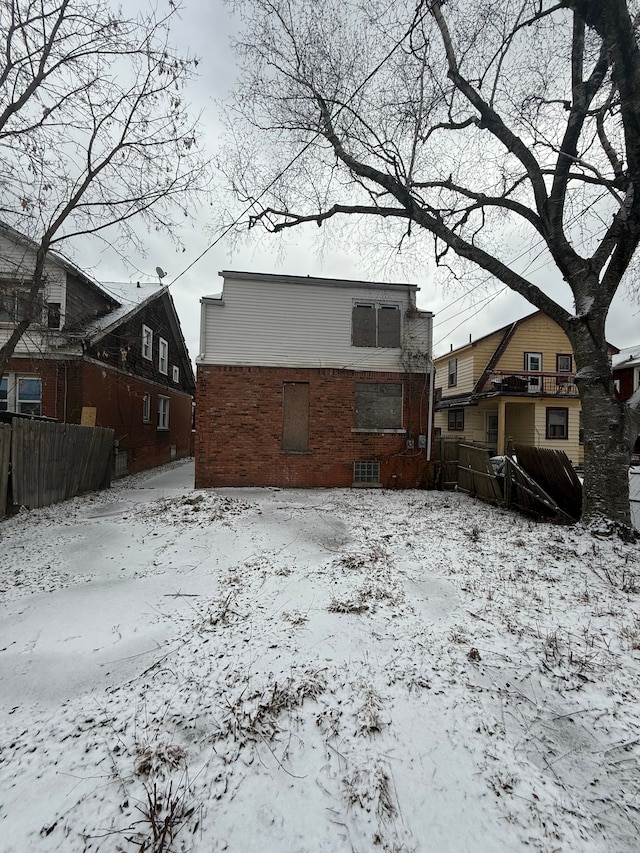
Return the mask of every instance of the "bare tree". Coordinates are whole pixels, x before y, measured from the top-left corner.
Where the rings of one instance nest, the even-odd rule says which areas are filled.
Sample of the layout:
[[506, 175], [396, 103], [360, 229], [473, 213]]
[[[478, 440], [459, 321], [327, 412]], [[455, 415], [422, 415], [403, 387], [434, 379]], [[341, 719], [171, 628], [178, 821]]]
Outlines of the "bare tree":
[[[640, 241], [640, 54], [637, 41], [636, 0], [516, 0], [411, 0], [352, 2], [333, 0], [248, 0], [238, 5], [245, 24], [236, 48], [244, 63], [232, 117], [241, 146], [228, 167], [235, 191], [255, 207], [249, 225], [261, 224], [274, 233], [312, 221], [318, 225], [342, 214], [383, 218], [400, 243], [418, 242], [425, 233], [434, 238], [436, 262], [442, 266], [470, 262], [500, 280], [554, 320], [567, 334], [574, 349], [585, 430], [585, 493], [583, 521], [596, 529], [631, 535], [628, 482], [631, 443], [637, 433], [640, 393], [626, 406], [616, 396], [605, 340], [605, 323], [611, 303]], [[532, 252], [541, 253], [560, 271], [573, 297], [573, 314], [528, 278], [514, 258], [513, 235]]]
[[184, 99], [184, 87], [195, 71], [197, 60], [178, 56], [168, 43], [169, 26], [180, 7], [171, 0], [166, 15], [151, 12], [127, 19], [106, 0], [0, 0], [0, 30], [3, 46], [0, 67], [0, 218], [30, 239], [35, 250], [35, 265], [28, 278], [27, 295], [19, 301], [20, 311], [11, 334], [0, 349], [0, 376], [20, 339], [41, 310], [46, 254], [61, 242], [85, 235], [103, 235], [108, 242], [128, 248], [142, 248], [134, 224], [143, 220], [148, 227], [173, 235], [177, 218], [192, 215], [196, 197], [207, 188], [207, 166], [198, 149], [197, 126]]

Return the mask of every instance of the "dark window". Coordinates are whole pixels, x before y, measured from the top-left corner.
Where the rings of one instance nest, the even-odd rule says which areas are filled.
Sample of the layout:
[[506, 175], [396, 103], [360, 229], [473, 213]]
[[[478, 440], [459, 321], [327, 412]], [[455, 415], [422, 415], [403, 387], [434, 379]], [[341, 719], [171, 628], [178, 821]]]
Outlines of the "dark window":
[[47, 327], [50, 329], [60, 329], [61, 315], [61, 303], [47, 303]]
[[556, 372], [571, 373], [572, 371], [572, 354], [556, 354]]
[[448, 427], [449, 431], [460, 431], [464, 430], [464, 409], [449, 409], [448, 414]]
[[568, 408], [547, 407], [546, 412], [546, 439], [568, 439]]
[[435, 389], [434, 396], [434, 401], [437, 405], [442, 399], [442, 387], [439, 387]]
[[457, 384], [457, 359], [451, 359], [448, 364], [448, 387], [455, 387]]
[[0, 411], [6, 411], [8, 408], [8, 377], [3, 377], [0, 381]]
[[399, 306], [382, 304], [373, 303], [357, 303], [353, 306], [352, 321], [352, 342], [354, 346], [363, 347], [397, 348], [401, 347], [401, 314]]
[[[26, 315], [30, 300], [30, 288], [28, 283], [5, 282], [0, 282], [0, 322], [17, 322]], [[33, 320], [37, 323], [43, 322], [43, 291], [40, 290], [34, 302], [33, 309]]]
[[285, 382], [283, 386], [283, 413], [282, 448], [283, 452], [307, 452], [309, 448], [309, 383], [293, 383]]
[[355, 427], [362, 429], [402, 429], [402, 383], [356, 383], [355, 394]]
[[23, 414], [37, 415], [41, 415], [42, 383], [40, 378], [18, 378], [17, 385], [17, 411]]

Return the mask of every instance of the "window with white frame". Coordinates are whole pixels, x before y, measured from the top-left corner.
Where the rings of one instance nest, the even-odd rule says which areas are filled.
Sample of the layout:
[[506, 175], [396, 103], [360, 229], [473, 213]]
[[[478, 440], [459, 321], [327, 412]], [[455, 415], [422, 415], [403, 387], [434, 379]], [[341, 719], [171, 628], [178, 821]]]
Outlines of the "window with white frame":
[[152, 360], [153, 342], [153, 330], [144, 324], [142, 327], [142, 357], [150, 361]]
[[33, 377], [19, 377], [17, 381], [17, 411], [23, 414], [42, 415], [41, 405], [42, 395], [42, 379]]
[[42, 381], [40, 377], [34, 376], [21, 376], [14, 373], [7, 373], [0, 381], [0, 410], [16, 412], [29, 415], [42, 415]]
[[179, 367], [175, 365], [172, 368], [172, 372], [173, 382], [178, 383], [179, 381], [179, 376], [180, 374]]
[[158, 430], [169, 430], [169, 409], [170, 399], [167, 397], [159, 395], [158, 398]]
[[167, 375], [168, 373], [168, 343], [164, 338], [159, 338], [158, 365], [158, 369], [162, 374]]
[[457, 380], [458, 370], [457, 359], [451, 359], [448, 363], [448, 387], [453, 387], [457, 386]]
[[151, 423], [151, 396], [148, 392], [143, 395], [143, 407], [142, 405], [143, 410], [142, 415], [143, 422], [147, 423]]

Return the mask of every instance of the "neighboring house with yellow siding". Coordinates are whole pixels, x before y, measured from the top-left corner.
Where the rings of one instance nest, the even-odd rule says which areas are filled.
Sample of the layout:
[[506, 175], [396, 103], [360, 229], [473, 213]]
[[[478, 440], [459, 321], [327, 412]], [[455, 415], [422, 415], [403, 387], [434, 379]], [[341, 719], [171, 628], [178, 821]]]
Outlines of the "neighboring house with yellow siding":
[[[574, 464], [582, 464], [581, 406], [575, 381], [575, 361], [569, 340], [560, 327], [542, 312], [538, 311], [434, 360], [436, 397], [434, 423], [436, 436], [458, 437], [487, 447], [492, 455], [504, 455], [510, 442], [564, 450]], [[610, 347], [610, 353], [617, 352], [616, 347]]]

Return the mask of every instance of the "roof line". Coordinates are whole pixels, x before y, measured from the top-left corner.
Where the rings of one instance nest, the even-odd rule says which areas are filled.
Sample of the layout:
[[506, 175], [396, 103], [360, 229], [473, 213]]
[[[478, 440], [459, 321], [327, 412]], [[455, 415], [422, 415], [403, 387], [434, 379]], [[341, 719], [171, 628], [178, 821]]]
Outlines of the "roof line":
[[278, 283], [302, 285], [307, 284], [323, 286], [360, 286], [379, 289], [384, 288], [401, 288], [416, 291], [420, 289], [419, 285], [410, 283], [374, 282], [362, 280], [339, 279], [327, 277], [298, 276], [294, 275], [250, 272], [229, 270], [222, 270], [218, 274], [225, 279], [243, 281], [253, 281], [269, 283]]

